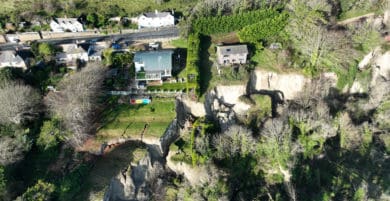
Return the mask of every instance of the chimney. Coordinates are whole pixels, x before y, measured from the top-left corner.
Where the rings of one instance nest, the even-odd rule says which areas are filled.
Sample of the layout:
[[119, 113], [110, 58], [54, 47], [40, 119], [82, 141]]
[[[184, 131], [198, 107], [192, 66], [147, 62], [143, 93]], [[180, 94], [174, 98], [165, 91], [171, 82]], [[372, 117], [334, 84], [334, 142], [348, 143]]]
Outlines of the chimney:
[[158, 10], [156, 8], [155, 13], [156, 14], [158, 14]]

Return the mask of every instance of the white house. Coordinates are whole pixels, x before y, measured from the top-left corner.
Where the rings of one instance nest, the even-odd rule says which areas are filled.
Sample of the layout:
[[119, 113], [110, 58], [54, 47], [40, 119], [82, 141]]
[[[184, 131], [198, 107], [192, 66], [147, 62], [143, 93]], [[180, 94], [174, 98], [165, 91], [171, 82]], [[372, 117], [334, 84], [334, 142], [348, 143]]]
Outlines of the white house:
[[154, 28], [170, 26], [174, 26], [175, 24], [175, 19], [173, 15], [169, 12], [159, 12], [156, 10], [155, 12], [151, 12], [142, 14], [135, 20], [138, 24], [138, 28], [140, 29], [145, 28]]
[[217, 60], [218, 64], [223, 65], [240, 64], [244, 64], [247, 62], [248, 50], [247, 45], [229, 45], [225, 46], [217, 46]]
[[50, 23], [51, 30], [54, 32], [63, 32], [67, 31], [74, 32], [80, 32], [84, 31], [83, 25], [79, 22], [77, 18], [55, 18], [57, 19], [52, 19]]
[[27, 67], [27, 65], [24, 59], [19, 55], [18, 55], [16, 51], [4, 51], [0, 52], [0, 68], [9, 67], [13, 67], [26, 69]]
[[89, 60], [88, 50], [84, 49], [81, 45], [77, 44], [61, 44], [63, 45], [58, 45], [62, 48], [63, 52], [57, 53], [56, 56], [56, 60], [57, 64], [66, 64], [68, 68], [77, 68], [77, 61], [84, 62], [88, 62]]

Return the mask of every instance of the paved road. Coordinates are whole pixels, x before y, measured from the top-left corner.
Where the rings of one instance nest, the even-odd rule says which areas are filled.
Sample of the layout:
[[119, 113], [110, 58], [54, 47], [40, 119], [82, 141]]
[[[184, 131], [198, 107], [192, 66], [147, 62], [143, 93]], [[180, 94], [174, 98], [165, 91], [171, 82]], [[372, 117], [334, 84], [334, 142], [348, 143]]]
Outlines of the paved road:
[[[54, 44], [58, 44], [71, 43], [75, 42], [77, 40], [95, 40], [99, 41], [106, 40], [119, 40], [130, 41], [139, 40], [152, 39], [163, 38], [178, 37], [179, 35], [179, 30], [175, 27], [171, 28], [167, 28], [156, 30], [145, 31], [132, 33], [97, 36], [87, 36], [67, 38], [53, 39], [46, 39], [36, 40], [39, 42], [46, 42]], [[8, 43], [4, 44], [0, 44], [0, 50], [12, 50], [17, 47], [21, 47], [24, 45], [13, 43]]]

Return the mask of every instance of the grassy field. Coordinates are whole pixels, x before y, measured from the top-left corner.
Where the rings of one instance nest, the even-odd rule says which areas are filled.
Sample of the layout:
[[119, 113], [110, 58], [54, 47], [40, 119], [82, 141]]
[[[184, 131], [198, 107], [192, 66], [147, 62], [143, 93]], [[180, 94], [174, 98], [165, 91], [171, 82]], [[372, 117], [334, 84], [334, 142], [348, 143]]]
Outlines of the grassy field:
[[189, 42], [185, 39], [179, 38], [181, 39], [172, 40], [168, 43], [171, 45], [177, 48], [182, 48], [187, 49], [188, 43]]
[[107, 110], [102, 123], [103, 125], [96, 136], [99, 141], [104, 141], [110, 139], [124, 137], [124, 138], [131, 137], [140, 137], [144, 129], [146, 124], [148, 125], [144, 135], [145, 138], [150, 137], [160, 137], [164, 132], [176, 115], [175, 108], [175, 101], [171, 98], [166, 98], [162, 99], [153, 99], [151, 104], [147, 105], [141, 105], [119, 104]]

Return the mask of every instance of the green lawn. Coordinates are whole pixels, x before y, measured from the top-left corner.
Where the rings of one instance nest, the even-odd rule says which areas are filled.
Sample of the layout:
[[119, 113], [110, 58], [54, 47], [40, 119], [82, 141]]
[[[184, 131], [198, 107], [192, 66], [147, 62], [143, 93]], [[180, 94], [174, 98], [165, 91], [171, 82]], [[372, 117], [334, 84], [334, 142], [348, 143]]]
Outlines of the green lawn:
[[178, 38], [180, 39], [172, 40], [169, 42], [172, 46], [174, 46], [178, 48], [182, 48], [187, 49], [188, 45], [188, 43], [187, 39], [186, 39]]
[[129, 137], [140, 137], [144, 129], [146, 123], [149, 125], [144, 133], [144, 137], [159, 137], [163, 135], [167, 127], [176, 116], [175, 107], [175, 102], [173, 98], [155, 99], [148, 105], [141, 105], [119, 104], [110, 109], [105, 112], [106, 113], [102, 123], [102, 128], [98, 132], [97, 139], [101, 141], [122, 137], [126, 138]]
[[196, 83], [184, 82], [186, 83], [164, 83], [163, 85], [159, 86], [148, 86], [147, 89], [152, 91], [155, 90], [160, 90], [171, 91], [173, 90], [182, 91], [188, 88], [190, 89], [194, 89], [198, 86], [197, 85]]

